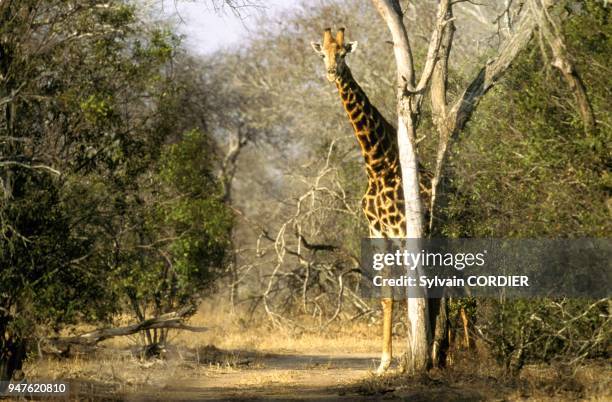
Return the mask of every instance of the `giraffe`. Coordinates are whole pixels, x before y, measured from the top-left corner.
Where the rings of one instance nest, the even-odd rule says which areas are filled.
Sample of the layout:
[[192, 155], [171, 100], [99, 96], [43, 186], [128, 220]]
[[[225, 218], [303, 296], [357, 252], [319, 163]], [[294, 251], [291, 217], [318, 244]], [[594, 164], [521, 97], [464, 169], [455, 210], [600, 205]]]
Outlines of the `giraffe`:
[[[349, 68], [345, 62], [346, 55], [356, 50], [357, 42], [344, 42], [344, 28], [339, 28], [334, 39], [330, 28], [325, 28], [322, 44], [313, 42], [311, 44], [316, 53], [324, 59], [327, 79], [336, 85], [343, 105], [354, 131], [364, 157], [367, 175], [367, 190], [362, 199], [362, 208], [368, 222], [370, 238], [398, 238], [405, 237], [404, 201], [396, 130], [370, 102], [365, 93], [354, 79]], [[393, 298], [384, 296], [381, 301], [383, 312], [383, 340], [381, 361], [376, 373], [382, 374], [389, 368], [392, 358], [392, 328]]]

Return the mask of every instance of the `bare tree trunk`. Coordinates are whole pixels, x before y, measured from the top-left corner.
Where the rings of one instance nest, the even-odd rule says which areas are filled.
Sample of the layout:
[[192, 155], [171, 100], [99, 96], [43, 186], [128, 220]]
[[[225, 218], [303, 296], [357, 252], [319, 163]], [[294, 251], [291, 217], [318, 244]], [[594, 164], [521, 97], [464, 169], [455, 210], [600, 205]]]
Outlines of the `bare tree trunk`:
[[[248, 143], [253, 134], [246, 125], [241, 124], [233, 131], [230, 130], [229, 137], [228, 148], [221, 166], [220, 178], [223, 189], [223, 199], [225, 203], [231, 207], [233, 204], [232, 191], [232, 187], [237, 168], [237, 161], [241, 151]], [[229, 265], [230, 275], [230, 290], [229, 294], [230, 312], [233, 316], [235, 309], [238, 281], [238, 257], [236, 250], [232, 250], [231, 261]], [[231, 238], [235, 242], [236, 233], [233, 227]]]
[[26, 355], [26, 346], [23, 340], [9, 340], [7, 342], [3, 342], [2, 348], [0, 351], [0, 381], [8, 381], [12, 378], [15, 371], [20, 370], [22, 366], [22, 363]]
[[[416, 131], [424, 92], [427, 88], [436, 63], [450, 3], [448, 0], [441, 0], [438, 5], [437, 21], [430, 41], [424, 68], [418, 82], [416, 82], [411, 48], [400, 5], [397, 0], [372, 0], [380, 14], [387, 24], [393, 39], [398, 78], [398, 143], [405, 205], [406, 229], [406, 237], [412, 239], [420, 239], [424, 237], [424, 217], [419, 183], [418, 160], [416, 145]], [[409, 355], [406, 368], [412, 373], [426, 370], [429, 364], [431, 335], [427, 294], [421, 288], [409, 288], [407, 296], [408, 340]], [[421, 267], [416, 267], [414, 272], [418, 277]]]
[[[521, 51], [525, 48], [532, 38], [536, 24], [532, 16], [525, 13], [516, 26], [512, 35], [503, 43], [497, 55], [489, 59], [467, 86], [460, 97], [453, 105], [448, 105], [446, 97], [447, 88], [446, 83], [448, 75], [447, 64], [452, 43], [454, 26], [450, 23], [442, 42], [440, 54], [440, 59], [436, 65], [432, 79], [432, 109], [434, 117], [433, 121], [439, 134], [437, 158], [434, 176], [432, 181], [430, 213], [430, 225], [433, 225], [433, 220], [437, 190], [446, 157], [453, 139], [457, 137], [462, 131], [483, 97], [491, 88], [497, 84]], [[552, 0], [544, 0], [544, 7], [550, 7]]]
[[[410, 117], [406, 120], [401, 113], [398, 122], [398, 142], [400, 153], [400, 161], [402, 168], [402, 176], [405, 201], [405, 213], [407, 224], [406, 237], [410, 239], [419, 239], [423, 238], [424, 218], [421, 203], [418, 170], [418, 163], [415, 144], [416, 134], [414, 118]], [[408, 339], [409, 358], [406, 369], [412, 373], [425, 370], [429, 362], [429, 345], [431, 337], [431, 332], [429, 322], [428, 299], [423, 289], [417, 287], [408, 289], [407, 299]], [[414, 242], [415, 253], [420, 251], [420, 242]], [[417, 267], [413, 272], [418, 277], [422, 267]]]

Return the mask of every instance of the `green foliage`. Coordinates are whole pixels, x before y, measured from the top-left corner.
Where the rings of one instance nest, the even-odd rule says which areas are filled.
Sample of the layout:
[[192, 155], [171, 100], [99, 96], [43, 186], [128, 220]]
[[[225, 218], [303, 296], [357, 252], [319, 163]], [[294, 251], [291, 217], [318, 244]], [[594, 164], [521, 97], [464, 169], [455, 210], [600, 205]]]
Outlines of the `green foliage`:
[[608, 316], [610, 306], [608, 300], [590, 301], [577, 299], [552, 300], [548, 299], [524, 299], [511, 301], [485, 300], [480, 303], [479, 310], [480, 329], [491, 348], [493, 355], [509, 374], [516, 375], [526, 363], [542, 362], [574, 365], [586, 358], [607, 357], [610, 336], [612, 335], [612, 326], [609, 321], [601, 318]]
[[16, 315], [16, 320], [8, 324], [9, 328], [15, 325], [25, 328], [32, 324], [31, 318], [36, 317], [41, 323], [72, 322], [76, 319], [84, 319], [103, 314], [107, 305], [90, 303], [88, 300], [105, 294], [105, 290], [97, 279], [102, 273], [99, 267], [93, 267], [85, 277], [80, 269], [69, 263], [88, 251], [88, 241], [71, 236], [71, 232], [69, 211], [63, 208], [58, 187], [48, 175], [40, 173], [34, 174], [24, 170], [15, 172], [12, 201], [0, 203], [6, 228], [0, 241], [0, 264], [3, 268], [0, 272], [0, 280], [3, 298], [14, 301], [21, 314]]
[[[126, 258], [126, 263], [119, 266], [119, 274], [123, 279], [123, 284], [128, 290], [127, 294], [136, 296], [133, 301], [140, 305], [140, 313], [144, 315], [147, 310], [157, 315], [164, 313], [188, 303], [198, 296], [198, 292], [211, 286], [213, 282], [222, 272], [227, 252], [230, 246], [230, 236], [232, 225], [232, 215], [226, 205], [221, 201], [219, 185], [212, 174], [211, 160], [205, 156], [210, 147], [209, 139], [198, 131], [185, 132], [182, 141], [163, 148], [158, 171], [152, 178], [154, 185], [140, 188], [139, 195], [146, 199], [144, 208], [138, 208], [143, 214], [135, 223], [138, 227], [134, 254], [132, 258]], [[123, 246], [130, 248], [129, 240], [125, 240]], [[143, 253], [140, 247], [152, 251]]]
[[[221, 270], [229, 243], [231, 215], [219, 197], [219, 186], [213, 174], [215, 158], [205, 155], [215, 150], [207, 136], [194, 130], [183, 135], [176, 108], [185, 93], [172, 67], [181, 43], [171, 30], [146, 28], [137, 18], [136, 8], [121, 1], [39, 1], [0, 2], [0, 225], [0, 363], [26, 338], [45, 335], [73, 322], [108, 322], [116, 312], [131, 311], [139, 320], [149, 313], [158, 314], [194, 300], [195, 292], [210, 286]], [[164, 147], [171, 139], [177, 143]]]
[[610, 152], [610, 102], [608, 90], [612, 85], [612, 79], [605, 66], [612, 50], [612, 38], [605, 8], [598, 2], [586, 2], [583, 10], [570, 18], [564, 27], [569, 49], [585, 82], [600, 128], [585, 135], [572, 93], [560, 74], [549, 67], [541, 67], [545, 62], [537, 46], [521, 56], [499, 87], [483, 101], [452, 156], [450, 178], [446, 185], [447, 204], [444, 212], [447, 217], [440, 231], [446, 236], [459, 237], [607, 236], [610, 232], [609, 210], [606, 204], [611, 192], [609, 173], [606, 168]]
[[[609, 167], [611, 132], [609, 89], [612, 85], [612, 79], [607, 66], [612, 47], [612, 33], [608, 20], [609, 10], [598, 1], [584, 1], [564, 24], [563, 31], [568, 43], [568, 49], [586, 86], [598, 123], [598, 129], [585, 133], [573, 95], [562, 76], [548, 65], [537, 46], [522, 54], [504, 79], [503, 84], [486, 97], [454, 150], [444, 191], [444, 219], [438, 233], [452, 237], [605, 237], [611, 234], [609, 201], [611, 194]], [[574, 363], [583, 358], [601, 355], [605, 348], [600, 342], [610, 336], [609, 305], [601, 302], [594, 309], [590, 300], [555, 300], [544, 299], [488, 301], [481, 303], [471, 317], [489, 338], [493, 353], [511, 373], [516, 373], [527, 362], [560, 360]]]

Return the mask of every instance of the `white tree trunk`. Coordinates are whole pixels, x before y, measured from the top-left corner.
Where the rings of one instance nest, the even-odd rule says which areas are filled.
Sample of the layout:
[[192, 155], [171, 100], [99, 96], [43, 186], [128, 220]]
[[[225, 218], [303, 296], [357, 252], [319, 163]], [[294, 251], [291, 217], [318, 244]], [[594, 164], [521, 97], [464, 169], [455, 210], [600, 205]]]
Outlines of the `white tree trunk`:
[[[405, 204], [406, 238], [413, 239], [421, 239], [424, 234], [424, 218], [420, 192], [416, 143], [416, 125], [423, 91], [427, 86], [435, 65], [443, 31], [447, 10], [450, 4], [450, 0], [441, 0], [438, 5], [437, 22], [432, 34], [423, 73], [416, 84], [412, 53], [407, 31], [403, 21], [401, 8], [398, 0], [372, 0], [388, 26], [393, 38], [398, 82], [398, 144]], [[415, 289], [408, 288], [408, 292], [415, 292], [407, 295], [408, 312], [408, 353], [407, 370], [412, 373], [425, 370], [429, 362], [430, 328], [428, 316], [428, 302], [425, 292]], [[420, 251], [420, 244], [412, 240], [410, 246], [416, 245], [416, 252]], [[411, 274], [419, 275], [422, 267], [417, 267]]]
[[[423, 235], [423, 229], [424, 219], [420, 194], [417, 153], [415, 143], [415, 129], [413, 120], [400, 114], [398, 121], [398, 143], [402, 172], [403, 188], [405, 203], [406, 237], [410, 239], [421, 239]], [[426, 370], [429, 359], [429, 348], [431, 333], [428, 317], [428, 301], [423, 290], [419, 288], [408, 288], [407, 293], [408, 344], [409, 356], [406, 369], [411, 373]], [[420, 242], [414, 240], [409, 243], [414, 252], [420, 252]], [[422, 268], [418, 267], [410, 273], [419, 276]]]
[[398, 119], [398, 141], [399, 155], [402, 172], [402, 183], [405, 202], [406, 234], [406, 238], [421, 238], [423, 235], [423, 215], [419, 184], [417, 151], [415, 145], [415, 132], [413, 123], [410, 119], [400, 115]]

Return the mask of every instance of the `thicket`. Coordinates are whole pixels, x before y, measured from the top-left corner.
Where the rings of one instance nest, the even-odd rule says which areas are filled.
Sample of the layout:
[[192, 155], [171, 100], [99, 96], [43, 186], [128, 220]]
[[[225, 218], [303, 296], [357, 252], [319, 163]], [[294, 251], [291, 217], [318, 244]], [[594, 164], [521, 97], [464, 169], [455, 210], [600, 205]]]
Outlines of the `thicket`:
[[[574, 2], [562, 27], [569, 51], [586, 88], [597, 122], [597, 128], [586, 132], [571, 91], [559, 72], [551, 66], [551, 59], [536, 42], [516, 62], [500, 87], [483, 102], [454, 150], [448, 173], [440, 233], [449, 237], [534, 238], [608, 237], [612, 230], [610, 223], [612, 188], [610, 162], [612, 133], [609, 56], [612, 49], [612, 31], [609, 21], [610, 8], [597, 1]], [[517, 373], [524, 364], [536, 362], [557, 362], [574, 366], [585, 358], [607, 356], [612, 335], [609, 300], [541, 299], [528, 300], [481, 300], [470, 311], [476, 334], [486, 341], [499, 361], [512, 373]]]
[[[123, 1], [1, 1], [0, 7], [0, 379], [7, 379], [19, 366], [29, 343], [32, 347], [39, 338], [56, 335], [67, 324], [81, 323], [108, 324], [119, 314], [127, 314], [139, 320], [166, 313], [194, 302], [200, 291], [209, 288], [221, 271], [230, 245], [231, 214], [222, 200], [222, 188], [215, 174], [216, 152], [200, 116], [189, 115], [191, 109], [184, 106], [188, 94], [189, 72], [175, 67], [182, 54], [179, 38], [169, 29], [152, 27], [138, 18], [139, 10]], [[146, 331], [146, 344], [165, 342], [166, 331]]]
[[[265, 25], [243, 52], [215, 55], [216, 62], [240, 60], [235, 89], [256, 102], [243, 110], [255, 127], [265, 127], [268, 142], [263, 151], [248, 150], [249, 166], [236, 178], [250, 196], [237, 198], [250, 220], [240, 227], [240, 235], [252, 248], [243, 247], [237, 267], [239, 282], [238, 303], [249, 303], [253, 311], [261, 311], [273, 326], [285, 326], [299, 331], [326, 328], [336, 320], [368, 319], [375, 322], [377, 301], [360, 299], [353, 277], [360, 239], [367, 235], [359, 205], [366, 183], [361, 156], [334, 87], [325, 81], [320, 61], [308, 51], [308, 40], [318, 40], [325, 26], [346, 26], [348, 40], [359, 40], [358, 51], [347, 58], [347, 64], [368, 96], [390, 121], [394, 121], [394, 65], [384, 26], [369, 3], [353, 2], [348, 4], [307, 4]], [[607, 60], [610, 49], [609, 7], [597, 1], [578, 1], [555, 10], [563, 18], [562, 31], [572, 57], [585, 84], [597, 121], [596, 129], [585, 132], [573, 94], [559, 72], [551, 66], [551, 56], [537, 35], [514, 63], [500, 85], [487, 94], [456, 144], [443, 180], [432, 236], [463, 237], [558, 237], [609, 236], [610, 75]], [[513, 374], [528, 362], [557, 361], [574, 364], [586, 358], [604, 355], [610, 338], [609, 306], [607, 300], [532, 300], [451, 301], [450, 316], [455, 332], [462, 333], [460, 313], [462, 307], [469, 312], [472, 335], [485, 340], [494, 356]], [[487, 47], [497, 46], [500, 33], [488, 31], [459, 5], [456, 9], [459, 35], [453, 48], [449, 76], [450, 97], [456, 97], [478, 62], [487, 58]], [[415, 37], [415, 63], [422, 62], [433, 16], [429, 2], [412, 2], [406, 18], [418, 15], [409, 26]], [[430, 169], [434, 168], [437, 137], [427, 110], [421, 123], [422, 162]], [[265, 161], [266, 168], [254, 173], [254, 161]], [[493, 13], [494, 3], [482, 9]]]

